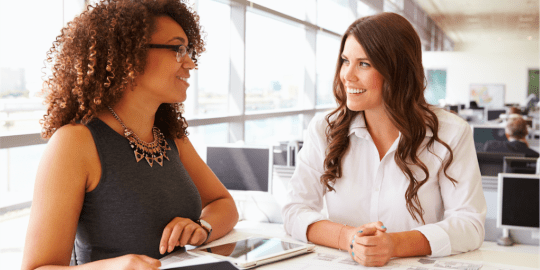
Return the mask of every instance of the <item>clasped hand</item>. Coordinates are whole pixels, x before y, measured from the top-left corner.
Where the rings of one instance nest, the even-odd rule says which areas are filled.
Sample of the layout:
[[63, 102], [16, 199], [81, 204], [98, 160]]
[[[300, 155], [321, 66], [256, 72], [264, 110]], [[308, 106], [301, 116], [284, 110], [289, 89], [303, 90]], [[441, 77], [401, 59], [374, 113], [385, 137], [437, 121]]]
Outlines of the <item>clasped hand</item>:
[[355, 261], [365, 266], [383, 266], [393, 257], [395, 245], [394, 241], [389, 233], [386, 233], [386, 227], [380, 222], [374, 222], [356, 228], [357, 232], [351, 237], [349, 248], [349, 252]]
[[172, 252], [176, 246], [181, 246], [190, 245], [197, 246], [203, 244], [207, 237], [207, 231], [198, 224], [187, 218], [176, 217], [172, 221], [168, 223], [163, 232], [159, 248], [160, 254], [164, 254], [166, 252]]

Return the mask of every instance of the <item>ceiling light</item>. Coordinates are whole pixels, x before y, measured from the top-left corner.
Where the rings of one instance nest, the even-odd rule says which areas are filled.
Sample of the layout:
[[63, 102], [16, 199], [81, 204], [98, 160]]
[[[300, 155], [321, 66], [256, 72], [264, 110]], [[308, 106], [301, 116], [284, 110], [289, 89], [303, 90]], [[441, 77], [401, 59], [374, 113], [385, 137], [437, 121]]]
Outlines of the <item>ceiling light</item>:
[[527, 38], [528, 40], [532, 40], [532, 36], [528, 36]]

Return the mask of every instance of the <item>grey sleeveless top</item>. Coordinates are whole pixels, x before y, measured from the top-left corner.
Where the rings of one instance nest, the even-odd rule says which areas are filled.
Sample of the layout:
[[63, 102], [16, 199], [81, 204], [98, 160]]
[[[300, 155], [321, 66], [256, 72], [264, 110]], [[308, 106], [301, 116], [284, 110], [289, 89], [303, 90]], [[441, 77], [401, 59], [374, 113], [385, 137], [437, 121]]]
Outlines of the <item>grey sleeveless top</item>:
[[128, 140], [116, 132], [102, 121], [96, 118], [87, 124], [95, 143], [101, 164], [102, 173], [99, 183], [95, 189], [90, 192], [86, 193], [78, 224], [74, 249], [76, 264], [82, 264], [98, 260], [116, 257], [128, 254], [142, 254], [158, 259], [164, 256], [159, 253], [159, 245], [164, 228], [174, 217], [182, 217], [197, 220], [201, 213], [201, 200], [197, 189], [180, 160], [177, 148], [173, 140], [167, 139], [170, 149], [166, 152], [170, 160], [164, 160], [163, 167], [156, 163], [151, 167], [144, 159], [137, 163], [133, 151], [130, 146]]

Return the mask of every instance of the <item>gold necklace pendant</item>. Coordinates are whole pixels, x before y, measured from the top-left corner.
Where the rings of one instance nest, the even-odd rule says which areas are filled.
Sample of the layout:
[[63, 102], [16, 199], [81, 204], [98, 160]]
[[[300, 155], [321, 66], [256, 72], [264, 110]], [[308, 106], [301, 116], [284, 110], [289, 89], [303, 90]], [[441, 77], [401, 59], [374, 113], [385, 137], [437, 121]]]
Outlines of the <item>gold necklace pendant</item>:
[[152, 168], [154, 162], [158, 163], [162, 167], [164, 158], [169, 160], [165, 150], [171, 150], [162, 132], [158, 128], [154, 126], [152, 130], [154, 140], [150, 143], [147, 143], [142, 140], [130, 129], [125, 126], [125, 125], [111, 107], [108, 107], [111, 112], [117, 121], [121, 124], [124, 129], [124, 136], [129, 142], [130, 146], [133, 150], [135, 155], [136, 161], [138, 162], [144, 158]]

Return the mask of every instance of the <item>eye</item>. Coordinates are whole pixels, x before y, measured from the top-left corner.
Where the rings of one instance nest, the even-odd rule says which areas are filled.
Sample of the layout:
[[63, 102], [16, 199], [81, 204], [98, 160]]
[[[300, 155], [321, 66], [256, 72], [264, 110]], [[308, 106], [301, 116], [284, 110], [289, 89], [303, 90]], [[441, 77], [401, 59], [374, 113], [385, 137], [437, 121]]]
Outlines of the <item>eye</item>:
[[342, 57], [341, 59], [344, 64], [349, 64], [349, 60], [346, 59]]
[[360, 62], [359, 66], [360, 65], [362, 67], [370, 67], [371, 65], [369, 63], [365, 62]]

